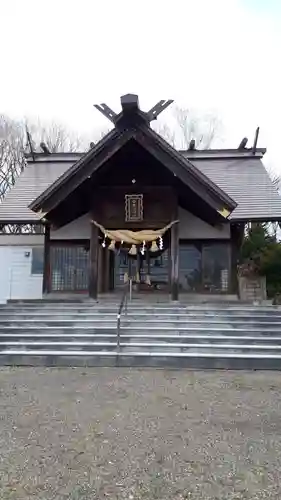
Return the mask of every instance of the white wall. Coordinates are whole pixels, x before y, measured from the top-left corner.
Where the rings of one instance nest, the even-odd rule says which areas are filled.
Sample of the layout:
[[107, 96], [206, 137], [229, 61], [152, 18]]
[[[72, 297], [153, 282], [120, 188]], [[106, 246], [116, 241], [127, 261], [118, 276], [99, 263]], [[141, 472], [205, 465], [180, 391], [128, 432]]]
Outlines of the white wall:
[[[43, 246], [43, 238], [39, 236], [8, 235], [5, 243], [10, 243], [11, 239], [16, 244], [12, 245], [10, 244], [2, 245], [1, 239], [0, 254], [0, 303], [4, 303], [10, 299], [38, 299], [42, 298], [43, 275], [31, 275], [32, 253], [32, 248], [36, 246]], [[24, 245], [24, 240], [30, 243]], [[20, 246], [20, 240], [22, 240], [22, 244]]]
[[9, 283], [10, 261], [10, 255], [9, 248], [5, 246], [1, 246], [0, 249], [0, 304], [5, 303], [6, 301], [9, 297]]
[[5, 246], [44, 246], [44, 235], [39, 235], [31, 234], [33, 235], [23, 234], [4, 234], [0, 235], [0, 247]]
[[50, 237], [52, 239], [90, 239], [90, 214], [86, 214], [78, 219], [57, 230], [51, 230]]
[[228, 222], [219, 226], [214, 227], [210, 225], [186, 211], [180, 208], [179, 211], [179, 238], [182, 239], [230, 239], [230, 226]]

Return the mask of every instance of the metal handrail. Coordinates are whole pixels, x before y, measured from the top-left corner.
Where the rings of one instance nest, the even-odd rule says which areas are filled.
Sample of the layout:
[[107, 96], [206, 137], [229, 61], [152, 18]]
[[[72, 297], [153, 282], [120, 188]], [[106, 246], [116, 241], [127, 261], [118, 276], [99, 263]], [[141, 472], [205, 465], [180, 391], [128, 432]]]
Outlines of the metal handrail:
[[121, 316], [124, 308], [125, 314], [127, 313], [128, 301], [128, 294], [130, 291], [130, 300], [131, 298], [132, 284], [132, 280], [131, 279], [125, 284], [120, 303], [117, 315], [117, 342], [116, 344], [117, 352], [120, 352], [120, 336], [121, 320]]

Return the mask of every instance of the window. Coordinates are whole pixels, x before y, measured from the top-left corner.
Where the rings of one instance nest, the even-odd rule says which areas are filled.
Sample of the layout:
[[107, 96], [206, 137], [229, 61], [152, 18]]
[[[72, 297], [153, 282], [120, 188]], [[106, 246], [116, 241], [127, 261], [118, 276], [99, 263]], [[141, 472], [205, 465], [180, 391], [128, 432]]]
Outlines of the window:
[[179, 280], [181, 289], [190, 292], [227, 292], [229, 287], [230, 251], [229, 243], [209, 242], [211, 243], [201, 242], [195, 244], [191, 243], [181, 243], [179, 253]]
[[44, 247], [36, 247], [32, 248], [32, 257], [31, 274], [34, 275], [43, 274], [44, 268]]
[[190, 243], [191, 244], [181, 244], [179, 251], [179, 278], [180, 288], [185, 291], [196, 292], [201, 291], [202, 287], [202, 251], [201, 246]]
[[227, 292], [229, 284], [229, 270], [230, 262], [229, 245], [225, 244], [214, 243], [209, 245], [203, 245], [202, 250], [202, 266], [203, 282], [204, 290], [218, 292], [222, 291]]

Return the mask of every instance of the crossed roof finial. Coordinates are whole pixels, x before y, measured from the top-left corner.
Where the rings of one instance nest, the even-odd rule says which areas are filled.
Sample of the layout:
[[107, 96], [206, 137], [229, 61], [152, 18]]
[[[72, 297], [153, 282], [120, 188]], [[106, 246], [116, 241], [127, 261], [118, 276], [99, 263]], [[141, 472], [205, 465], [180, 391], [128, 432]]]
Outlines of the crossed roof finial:
[[[169, 105], [173, 103], [173, 100], [161, 100], [151, 108], [148, 112], [144, 112], [140, 110], [139, 106], [138, 95], [132, 94], [127, 94], [121, 97], [122, 112], [120, 112], [124, 114], [130, 111], [135, 111], [140, 113], [145, 116], [148, 122], [157, 119], [158, 115], [164, 111]], [[117, 120], [120, 115], [115, 112], [108, 106], [104, 103], [93, 105], [107, 118], [115, 125]]]

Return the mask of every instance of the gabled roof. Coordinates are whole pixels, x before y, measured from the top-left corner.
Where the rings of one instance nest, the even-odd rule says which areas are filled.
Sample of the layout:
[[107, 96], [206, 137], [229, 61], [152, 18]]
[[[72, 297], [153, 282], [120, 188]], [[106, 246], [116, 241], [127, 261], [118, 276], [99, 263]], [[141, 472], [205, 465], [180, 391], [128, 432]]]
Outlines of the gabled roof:
[[36, 222], [42, 218], [41, 211], [60, 202], [62, 188], [65, 195], [81, 183], [128, 141], [133, 139], [144, 147], [170, 170], [185, 184], [199, 193], [212, 207], [222, 206], [233, 210], [228, 219], [238, 221], [281, 221], [281, 198], [270, 179], [262, 162], [265, 149], [250, 150], [246, 149], [221, 149], [200, 151], [196, 150], [177, 151], [148, 126], [146, 122], [148, 114], [129, 106], [129, 113], [120, 113], [115, 117], [116, 127], [87, 153], [59, 153], [49, 155], [36, 153], [35, 162], [30, 158], [25, 169], [0, 205], [0, 222]]
[[[32, 202], [29, 207], [35, 211], [40, 210], [47, 212], [59, 203], [61, 199], [59, 191], [63, 186], [65, 195], [69, 194], [104, 164], [104, 162], [132, 138], [148, 149], [153, 154], [160, 155], [163, 164], [187, 185], [195, 190], [201, 190], [205, 200], [219, 209], [225, 208], [231, 211], [235, 208], [236, 204], [234, 200], [228, 195], [208, 177], [194, 166], [190, 161], [186, 159], [151, 129], [143, 127], [136, 131], [126, 131], [121, 134], [111, 133], [107, 136], [86, 154], [80, 158], [53, 183]], [[110, 141], [110, 154], [107, 149], [108, 141]], [[157, 151], [154, 149], [157, 145]], [[150, 138], [150, 142], [146, 141]]]
[[15, 184], [6, 194], [4, 199], [0, 205], [0, 220], [2, 223], [17, 222], [36, 222], [43, 217], [28, 208], [31, 201], [35, 199], [59, 178], [75, 161], [75, 157], [71, 155], [66, 162], [66, 156], [54, 154], [48, 156], [41, 154], [36, 157], [36, 162], [29, 161], [24, 170], [16, 180]]
[[133, 139], [154, 156], [184, 184], [219, 214], [221, 211], [229, 213], [236, 207], [235, 201], [194, 166], [191, 162], [178, 152], [154, 131], [150, 127], [146, 114], [139, 110], [138, 105], [133, 100], [131, 106], [124, 106], [122, 112], [116, 118], [116, 127], [110, 132], [68, 170], [32, 202], [29, 207], [33, 210], [48, 213], [64, 200], [98, 170], [110, 158], [126, 144]]
[[260, 155], [253, 156], [250, 152], [248, 156], [232, 157], [219, 159], [216, 155], [203, 159], [199, 155], [191, 160], [196, 168], [214, 181], [219, 187], [225, 191], [237, 202], [237, 206], [234, 211], [230, 214], [229, 219], [231, 220], [250, 221], [281, 221], [281, 198], [276, 187], [272, 182], [261, 160]]
[[[241, 152], [226, 150], [210, 150], [194, 152], [186, 151], [179, 154], [192, 156], [192, 164], [236, 201], [237, 206], [228, 218], [234, 221], [242, 220], [263, 221], [281, 221], [281, 198], [271, 180], [262, 162], [262, 154], [264, 150], [258, 150], [255, 156], [248, 152]], [[0, 205], [0, 222], [36, 222], [42, 218], [42, 214], [34, 212], [27, 206], [55, 182], [82, 157], [85, 153], [74, 153], [70, 154], [60, 153], [47, 156], [43, 154], [36, 155], [36, 162], [30, 160], [27, 166]]]

